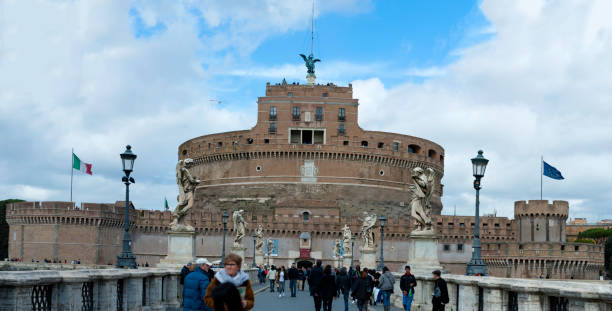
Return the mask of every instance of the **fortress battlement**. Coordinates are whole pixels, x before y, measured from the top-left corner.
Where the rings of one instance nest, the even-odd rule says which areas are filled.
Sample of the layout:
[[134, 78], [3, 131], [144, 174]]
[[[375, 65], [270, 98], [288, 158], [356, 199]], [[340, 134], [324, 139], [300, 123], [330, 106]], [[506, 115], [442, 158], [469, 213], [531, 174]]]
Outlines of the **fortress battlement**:
[[567, 201], [555, 200], [551, 203], [547, 200], [531, 200], [527, 201], [524, 200], [520, 201], [515, 201], [515, 218], [531, 216], [556, 216], [564, 218], [568, 218], [569, 204]]

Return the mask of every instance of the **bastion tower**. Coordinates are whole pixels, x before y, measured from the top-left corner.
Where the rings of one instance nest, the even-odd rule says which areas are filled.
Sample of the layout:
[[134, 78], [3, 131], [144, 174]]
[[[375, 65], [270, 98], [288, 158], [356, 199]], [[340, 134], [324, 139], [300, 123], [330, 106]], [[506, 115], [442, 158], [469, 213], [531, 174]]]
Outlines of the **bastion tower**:
[[189, 171], [202, 180], [195, 193], [195, 210], [214, 213], [223, 210], [243, 209], [254, 218], [265, 215], [287, 215], [307, 220], [312, 217], [340, 218], [358, 216], [365, 210], [389, 217], [405, 218], [410, 214], [408, 206], [411, 194], [408, 187], [412, 182], [411, 175], [414, 167], [430, 168], [434, 169], [436, 188], [433, 197], [433, 215], [440, 215], [441, 207], [442, 186], [440, 182], [444, 171], [444, 149], [433, 141], [401, 134], [363, 130], [358, 123], [358, 99], [354, 98], [352, 85], [288, 83], [284, 80], [276, 84], [267, 83], [264, 96], [257, 100], [257, 123], [251, 129], [207, 135], [191, 139], [181, 144], [178, 149], [178, 160], [189, 158], [195, 160]]

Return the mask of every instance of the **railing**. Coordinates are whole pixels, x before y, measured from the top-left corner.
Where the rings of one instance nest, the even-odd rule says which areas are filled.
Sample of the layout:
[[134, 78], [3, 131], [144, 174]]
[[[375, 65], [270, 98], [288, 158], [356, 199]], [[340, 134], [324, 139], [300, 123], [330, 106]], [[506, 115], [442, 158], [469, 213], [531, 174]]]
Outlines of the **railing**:
[[[446, 310], [454, 311], [459, 310], [527, 310], [531, 311], [558, 310], [612, 310], [612, 287], [608, 282], [592, 281], [561, 281], [521, 279], [486, 277], [477, 277], [447, 274], [441, 276], [446, 280], [448, 289], [449, 299]], [[430, 276], [416, 276], [417, 284], [413, 300], [412, 310], [431, 310], [432, 306], [431, 301], [434, 285], [434, 279]], [[395, 306], [402, 308], [402, 296], [399, 287], [400, 274], [396, 274], [394, 294], [391, 299]]]
[[66, 271], [62, 270], [6, 271], [0, 272], [0, 310], [121, 310], [178, 310], [180, 305], [178, 299], [178, 285], [180, 269], [145, 268], [132, 270], [122, 269], [87, 269]]

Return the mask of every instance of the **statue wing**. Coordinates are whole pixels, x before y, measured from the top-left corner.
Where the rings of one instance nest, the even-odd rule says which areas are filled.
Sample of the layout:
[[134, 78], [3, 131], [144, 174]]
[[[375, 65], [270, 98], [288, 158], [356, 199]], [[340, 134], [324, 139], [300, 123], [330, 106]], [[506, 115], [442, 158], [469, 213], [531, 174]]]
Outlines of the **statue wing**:
[[299, 54], [299, 56], [301, 56], [306, 63], [307, 61], [307, 57], [303, 54]]
[[319, 59], [314, 59], [313, 62], [313, 64], [317, 62], [321, 62], [321, 60]]

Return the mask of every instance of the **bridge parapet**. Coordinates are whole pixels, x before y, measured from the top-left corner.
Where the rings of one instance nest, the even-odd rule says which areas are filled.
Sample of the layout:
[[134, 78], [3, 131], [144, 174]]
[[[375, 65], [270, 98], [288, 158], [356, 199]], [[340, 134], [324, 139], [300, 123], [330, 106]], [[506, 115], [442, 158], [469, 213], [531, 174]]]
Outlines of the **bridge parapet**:
[[[511, 278], [481, 277], [447, 274], [441, 276], [446, 280], [450, 299], [447, 310], [528, 310], [532, 311], [557, 310], [612, 310], [612, 290], [608, 282], [598, 281], [581, 281], [541, 280]], [[420, 310], [428, 310], [432, 308], [431, 299], [434, 287], [434, 280], [432, 275], [424, 276], [416, 276], [417, 284], [413, 300], [413, 308]], [[399, 287], [401, 274], [395, 274], [396, 278], [394, 293], [391, 298], [395, 306], [402, 308], [402, 296]]]

